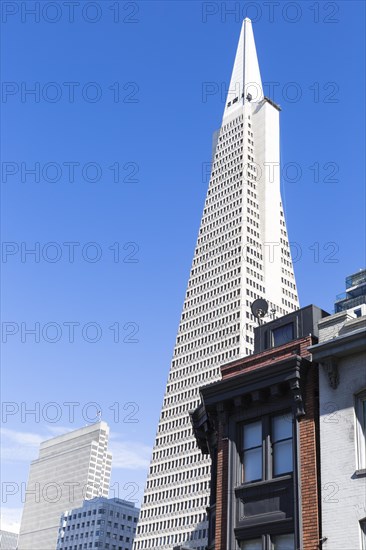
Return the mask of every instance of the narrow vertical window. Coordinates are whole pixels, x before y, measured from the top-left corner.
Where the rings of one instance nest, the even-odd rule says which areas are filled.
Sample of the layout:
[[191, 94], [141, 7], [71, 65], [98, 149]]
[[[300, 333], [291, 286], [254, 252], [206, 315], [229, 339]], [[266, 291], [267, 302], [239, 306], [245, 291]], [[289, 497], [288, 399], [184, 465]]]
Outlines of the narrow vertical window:
[[247, 482], [249, 481], [262, 480], [262, 425], [261, 421], [259, 421], [246, 424], [243, 428], [243, 454], [242, 458], [243, 464], [243, 481]]
[[366, 469], [366, 390], [363, 390], [362, 392], [356, 395], [355, 402], [356, 423], [357, 439], [357, 469], [360, 470]]
[[283, 415], [272, 417], [272, 449], [273, 471], [273, 476], [277, 476], [286, 473], [293, 472], [292, 441], [292, 423], [290, 417]]

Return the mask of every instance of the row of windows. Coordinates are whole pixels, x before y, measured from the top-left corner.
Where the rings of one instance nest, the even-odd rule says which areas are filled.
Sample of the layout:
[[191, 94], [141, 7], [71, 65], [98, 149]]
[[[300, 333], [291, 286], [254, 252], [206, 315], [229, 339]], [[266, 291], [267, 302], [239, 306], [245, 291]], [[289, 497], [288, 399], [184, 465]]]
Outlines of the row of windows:
[[281, 277], [281, 282], [286, 285], [295, 290], [296, 290], [296, 285], [288, 280], [287, 278], [283, 277]]
[[[212, 344], [210, 346], [204, 347], [195, 351], [189, 354], [189, 350], [187, 351], [182, 351], [181, 354], [180, 359], [184, 360], [185, 357], [190, 362], [193, 360], [198, 359], [204, 357], [210, 357], [216, 354], [223, 349], [228, 350], [232, 346], [236, 345], [239, 341], [239, 336], [233, 336], [233, 337], [222, 340]], [[197, 346], [194, 345], [189, 347], [197, 350]], [[247, 294], [254, 295], [252, 292], [247, 290]], [[180, 358], [177, 358], [178, 363]]]
[[[207, 358], [200, 361], [191, 361], [188, 356], [183, 357], [175, 360], [175, 367], [181, 369], [176, 371], [178, 374], [178, 378], [181, 377], [181, 373], [183, 372], [182, 366], [187, 369], [191, 372], [201, 372], [202, 370], [207, 368], [210, 371], [216, 373], [219, 378], [220, 374], [220, 365], [229, 358], [233, 357], [237, 352], [238, 354], [240, 350], [230, 349]], [[192, 380], [190, 380], [188, 385], [188, 381], [182, 381], [182, 387], [192, 384]]]
[[192, 427], [187, 423], [188, 428], [184, 429], [180, 429], [175, 432], [160, 438], [158, 442], [155, 442], [155, 447], [159, 446], [158, 447], [162, 449], [167, 448], [172, 442], [181, 441], [186, 441], [190, 440], [193, 436]]
[[201, 259], [205, 258], [207, 259], [221, 252], [234, 244], [240, 244], [241, 240], [241, 228], [238, 228], [235, 232], [235, 236], [230, 238], [229, 239], [229, 235], [222, 235], [216, 239], [212, 240], [208, 243], [196, 248], [195, 256]]
[[[163, 530], [176, 528], [179, 527], [186, 527], [192, 524], [197, 524], [200, 522], [205, 520], [206, 516], [204, 513], [196, 514], [189, 515], [183, 514], [185, 515], [175, 518], [171, 518], [167, 520], [158, 521], [154, 521], [150, 523], [145, 523], [139, 524], [138, 529], [138, 534], [148, 533], [153, 532], [158, 532]], [[189, 510], [204, 506], [206, 504], [206, 500], [202, 500], [198, 504], [194, 499], [189, 501], [185, 501], [185, 509], [189, 509]]]
[[242, 181], [239, 173], [231, 175], [229, 178], [225, 178], [225, 175], [220, 175], [215, 177], [211, 179], [205, 203], [205, 206], [209, 205], [225, 196], [230, 195], [237, 189], [242, 189]]
[[[202, 219], [202, 227], [208, 226], [209, 228], [212, 223], [214, 227], [215, 226], [220, 225], [220, 222], [230, 219], [235, 215], [239, 214], [242, 210], [241, 206], [242, 204], [242, 199], [237, 199], [232, 201], [232, 203], [223, 207], [218, 210], [213, 214], [205, 215]], [[241, 207], [235, 210], [233, 209], [237, 207]]]
[[[202, 463], [207, 462], [207, 458], [204, 458], [201, 453], [197, 453], [193, 454], [190, 452], [185, 456], [181, 458], [174, 460], [169, 461], [165, 461], [159, 464], [150, 466], [150, 474], [170, 472], [171, 470], [178, 469], [182, 469], [191, 465], [194, 464], [198, 467]], [[186, 481], [194, 477], [194, 469], [190, 468], [185, 471], [184, 478]], [[159, 499], [157, 495], [159, 493], [154, 493], [156, 494], [148, 495], [153, 498], [148, 501], [152, 502]], [[207, 466], [202, 466], [204, 467], [202, 476], [210, 472]], [[181, 473], [183, 474], [183, 470]]]
[[[187, 411], [193, 410], [199, 405], [199, 401], [196, 394], [196, 399], [179, 406], [182, 408], [181, 412], [184, 415], [179, 418], [174, 420], [168, 420], [170, 421], [160, 423], [158, 429], [158, 433], [163, 433], [168, 431], [173, 430], [187, 423], [187, 418], [189, 419]], [[158, 439], [155, 441], [158, 442]]]
[[158, 515], [177, 514], [184, 511], [186, 515], [203, 505], [209, 496], [208, 492], [204, 497], [202, 496], [198, 498], [192, 498], [193, 495], [187, 493], [185, 485], [175, 489], [175, 497], [172, 496], [172, 489], [152, 493], [146, 492], [144, 496], [144, 504], [155, 504], [153, 516], [156, 520], [157, 512], [157, 505], [164, 505], [164, 501], [166, 501], [165, 506], [161, 506], [161, 513]]
[[[104, 537], [104, 534], [108, 538], [115, 540], [118, 540], [122, 542], [125, 540], [125, 542], [130, 542], [131, 538], [129, 535], [125, 537], [116, 533], [112, 533], [109, 531], [105, 532], [104, 530], [99, 529], [99, 530], [88, 532], [75, 534], [70, 536], [66, 535], [63, 539], [64, 543], [65, 542], [87, 538], [100, 537]], [[136, 529], [132, 530], [135, 534]]]
[[[225, 328], [215, 333], [213, 328], [209, 326], [205, 327], [212, 332], [209, 335], [190, 342], [180, 347], [185, 347], [186, 349], [181, 349], [179, 353], [183, 354], [187, 353], [192, 349], [197, 349], [202, 348], [202, 353], [195, 356], [206, 356], [208, 358], [216, 354], [218, 350], [225, 348], [229, 349], [232, 346], [239, 342], [240, 324], [232, 324], [230, 325], [226, 324]], [[169, 392], [181, 389], [185, 386], [193, 385], [196, 381], [193, 376], [192, 378], [186, 381], [183, 385], [178, 381], [174, 386], [169, 385], [167, 391]], [[175, 371], [176, 379], [181, 377], [182, 369], [181, 371]], [[187, 366], [187, 372], [189, 373], [194, 372]], [[176, 362], [178, 365], [178, 356], [176, 356]], [[181, 358], [188, 357], [185, 355], [181, 355]], [[211, 345], [206, 345], [211, 343]]]
[[[189, 540], [201, 540], [206, 538], [206, 529], [201, 530], [195, 530], [193, 534], [188, 532], [186, 533], [182, 532], [158, 537], [151, 539], [150, 538], [143, 541], [138, 541], [136, 546], [137, 550], [143, 550], [147, 548], [153, 548], [149, 545], [152, 543], [155, 545], [153, 547], [157, 546], [168, 549], [170, 550], [173, 544], [178, 544], [185, 543]], [[206, 544], [198, 546], [191, 546], [192, 543], [190, 543], [190, 548], [194, 548], [196, 550], [206, 550]], [[203, 536], [203, 532], [205, 533]]]
[[[224, 165], [228, 162], [228, 159], [232, 158], [236, 155], [242, 153], [243, 138], [241, 133], [237, 134], [236, 138], [232, 138], [224, 143], [222, 147], [217, 147], [214, 160], [214, 169], [220, 167]], [[215, 171], [212, 172], [214, 175]], [[242, 155], [240, 158], [242, 159]]]
[[179, 331], [177, 338], [177, 344], [189, 341], [193, 338], [197, 338], [203, 334], [207, 336], [208, 340], [206, 341], [211, 341], [216, 338], [229, 334], [231, 329], [230, 326], [232, 326], [232, 321], [239, 318], [239, 315], [229, 315], [224, 318], [214, 320], [192, 330], [188, 331], [190, 327], [188, 323], [185, 324], [185, 327], [188, 332]]
[[128, 547], [117, 546], [117, 545], [99, 541], [95, 541], [94, 544], [91, 542], [77, 545], [69, 546], [62, 546], [58, 547], [58, 550], [80, 550], [90, 548], [102, 548], [105, 550], [130, 550], [130, 546]]
[[293, 293], [292, 292], [287, 290], [287, 289], [282, 287], [282, 293], [287, 296], [291, 298], [292, 300], [296, 301], [297, 299], [297, 295]]
[[229, 174], [222, 173], [213, 178], [210, 183], [210, 187], [208, 191], [208, 195], [212, 194], [210, 198], [206, 198], [205, 206], [211, 204], [225, 196], [230, 195], [236, 189], [243, 189], [242, 174], [242, 167], [240, 164], [240, 171], [235, 171], [231, 169]]
[[259, 271], [254, 270], [248, 266], [246, 268], [246, 272], [247, 274], [253, 276], [251, 277], [257, 278], [261, 281], [265, 280], [264, 279], [263, 275], [259, 273], [257, 272]]
[[[197, 326], [205, 324], [209, 327], [213, 319], [217, 319], [217, 313], [210, 311], [212, 312], [207, 312], [194, 318], [190, 320], [180, 324], [178, 333], [183, 332]], [[227, 277], [228, 281], [230, 280], [240, 272], [240, 267], [232, 270]], [[235, 314], [228, 314], [223, 320], [221, 317], [220, 321], [224, 323], [228, 321], [224, 320], [228, 318], [230, 322], [232, 318], [235, 318]], [[186, 318], [184, 312], [182, 315], [182, 320]]]
[[[192, 440], [193, 441], [183, 442], [176, 446], [172, 446], [166, 449], [153, 452], [151, 465], [160, 460], [165, 460], [173, 455], [178, 456], [184, 452], [191, 450], [197, 449], [196, 441]], [[156, 485], [150, 483], [148, 480], [147, 484], [147, 488]], [[167, 476], [166, 483], [170, 483], [170, 476]], [[201, 475], [200, 473], [197, 475]]]
[[[181, 480], [174, 474], [164, 476], [156, 477], [149, 479], [146, 486], [147, 490], [161, 486], [165, 486], [169, 490], [169, 494], [164, 498], [168, 498], [170, 496], [174, 497], [179, 494], [183, 494], [182, 489], [177, 487], [177, 483]], [[207, 487], [205, 482], [200, 481], [192, 484], [186, 485], [184, 488], [184, 494], [189, 494], [193, 496], [195, 492], [196, 493], [201, 493], [206, 491]], [[195, 478], [198, 479], [203, 476], [206, 470], [206, 466], [195, 468]], [[169, 458], [168, 454], [164, 459]]]
[[[219, 168], [213, 173], [216, 174], [215, 178], [212, 183], [217, 182], [216, 185], [217, 189], [223, 189], [227, 187], [228, 183], [234, 182], [239, 180], [242, 187], [243, 167], [242, 162], [235, 161], [233, 160], [228, 163], [230, 166], [226, 165], [224, 168]], [[204, 221], [202, 220], [202, 226]]]
[[[212, 261], [206, 264], [201, 264], [203, 265], [195, 266], [191, 271], [192, 276], [193, 275], [201, 272], [205, 272], [209, 276], [210, 273], [230, 271], [233, 267], [240, 263], [241, 259], [239, 256], [235, 258], [230, 260], [226, 264], [218, 259], [214, 262]], [[240, 220], [241, 223], [241, 217]]]
[[[213, 182], [214, 183], [220, 175], [225, 176], [225, 182], [229, 176], [233, 176], [238, 173], [239, 170], [242, 170], [242, 157], [240, 154], [242, 150], [237, 150], [229, 154], [228, 154], [226, 158], [220, 162], [214, 164], [214, 168], [212, 172]], [[240, 177], [242, 176], [242, 172], [240, 172]], [[222, 181], [224, 178], [221, 178]]]
[[[214, 191], [211, 189], [208, 190], [207, 197], [205, 203], [205, 207], [207, 207], [214, 203], [224, 204], [224, 201], [227, 202], [231, 201], [233, 197], [236, 197], [242, 194], [242, 182], [239, 178], [239, 174], [230, 179], [225, 181], [226, 185], [223, 184], [220, 188], [217, 187]], [[199, 234], [203, 233], [201, 229]]]
[[[90, 509], [86, 511], [75, 513], [63, 516], [63, 521], [69, 521], [89, 517], [92, 515], [102, 515], [108, 513], [108, 509], [102, 507]], [[128, 521], [133, 522], [131, 521], [137, 522], [136, 517], [129, 515], [124, 514], [118, 511], [113, 511], [111, 508], [109, 511], [109, 516], [117, 518], [121, 518]], [[86, 525], [83, 523], [80, 524], [83, 528]], [[79, 529], [80, 525], [78, 522], [77, 526]], [[90, 522], [85, 523], [88, 526]], [[94, 524], [94, 520], [92, 520], [92, 524]]]
[[[64, 526], [63, 530], [66, 531], [81, 530], [79, 529], [88, 528], [91, 524], [91, 526], [98, 525], [107, 525], [108, 527], [112, 527], [116, 529], [124, 530], [131, 531], [132, 527], [129, 525], [120, 524], [117, 522], [108, 521], [102, 519], [98, 519], [95, 524], [95, 520], [84, 522], [76, 524], [67, 525]], [[135, 516], [134, 521], [137, 522], [137, 518]], [[132, 517], [131, 519], [128, 521], [132, 521]], [[91, 536], [93, 533], [91, 531]]]
[[239, 209], [231, 211], [230, 213], [225, 216], [224, 216], [217, 218], [209, 223], [206, 222], [210, 220], [203, 220], [202, 223], [204, 225], [204, 229], [209, 231], [215, 228], [219, 228], [221, 226], [225, 226], [226, 223], [226, 230], [229, 226], [228, 223], [234, 223], [236, 218], [240, 216], [240, 223], [242, 222], [241, 217], [240, 215], [242, 210], [240, 207]]
[[238, 287], [240, 284], [240, 277], [239, 279], [228, 281], [224, 284], [217, 286], [210, 290], [206, 292], [202, 292], [195, 297], [186, 300], [184, 305], [186, 309], [204, 301], [208, 300], [215, 296], [220, 295], [228, 294], [230, 288]]
[[[160, 472], [158, 475], [152, 474], [149, 481], [153, 479], [157, 481], [157, 486], [163, 487], [165, 484], [169, 485], [168, 489], [171, 489], [170, 485], [176, 488], [179, 484], [179, 494], [183, 495], [184, 487], [192, 482], [190, 470], [186, 469], [172, 473], [167, 473], [162, 476]], [[193, 492], [195, 487], [200, 494], [202, 491], [206, 493], [209, 487], [209, 481], [206, 477], [207, 473], [211, 470], [207, 464], [202, 466], [197, 465], [195, 479], [192, 481], [200, 481], [190, 487]], [[150, 473], [151, 473], [152, 467], [150, 467]], [[151, 487], [148, 487], [148, 492]], [[155, 510], [155, 507], [150, 510]], [[172, 509], [167, 511], [174, 511]]]
[[195, 277], [193, 277], [194, 281], [189, 283], [188, 288], [195, 287], [188, 291], [193, 294], [196, 294], [198, 292], [203, 292], [224, 282], [229, 285], [233, 277], [241, 273], [241, 268], [239, 267], [230, 270], [229, 272], [225, 271], [226, 265], [225, 265], [220, 268], [218, 267], [203, 274]]
[[188, 319], [197, 315], [207, 310], [207, 308], [212, 308], [216, 312], [216, 316], [219, 315], [226, 315], [228, 312], [240, 307], [240, 300], [235, 301], [224, 304], [225, 298], [228, 299], [229, 298], [233, 299], [234, 297], [239, 295], [239, 291], [234, 292], [228, 294], [230, 295], [225, 295], [220, 299], [216, 299], [203, 305], [196, 307], [192, 309], [189, 309], [182, 314], [182, 319]]
[[[216, 376], [220, 372], [216, 369], [212, 369], [203, 371], [196, 375], [191, 377], [185, 378], [173, 384], [168, 385], [166, 392], [171, 395], [165, 397], [163, 405], [162, 418], [165, 418], [171, 414], [176, 414], [179, 412], [174, 408], [170, 408], [171, 405], [175, 405], [181, 401], [190, 399], [196, 395], [198, 390], [197, 387], [203, 385], [212, 377], [216, 378]], [[190, 388], [189, 390], [181, 391], [185, 388]]]
[[238, 181], [234, 187], [239, 188], [237, 191], [233, 190], [229, 193], [225, 193], [224, 198], [220, 199], [219, 197], [211, 197], [210, 199], [211, 205], [205, 206], [203, 213], [202, 224], [204, 224], [212, 216], [216, 217], [236, 205], [242, 203], [242, 187]]

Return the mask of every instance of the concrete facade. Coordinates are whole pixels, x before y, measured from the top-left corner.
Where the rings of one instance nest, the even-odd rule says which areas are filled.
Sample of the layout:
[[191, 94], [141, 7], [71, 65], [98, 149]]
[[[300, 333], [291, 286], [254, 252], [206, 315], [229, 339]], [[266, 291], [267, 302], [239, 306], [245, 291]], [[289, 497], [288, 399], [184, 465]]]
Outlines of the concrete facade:
[[202, 455], [197, 447], [188, 413], [199, 405], [199, 386], [221, 379], [220, 365], [253, 352], [255, 320], [249, 307], [256, 298], [265, 298], [269, 303], [270, 310], [280, 316], [298, 309], [298, 299], [285, 221], [281, 204], [280, 187], [279, 107], [264, 97], [251, 22], [246, 18], [242, 26], [221, 128], [216, 135], [210, 180], [173, 356], [150, 465], [134, 546], [134, 550], [168, 550], [177, 545], [199, 550], [206, 548], [208, 527], [206, 511], [209, 501], [210, 458]]
[[89, 548], [101, 548], [105, 550], [131, 550], [136, 529], [139, 512], [134, 503], [116, 498], [109, 499], [101, 497], [84, 502], [80, 508], [75, 508], [70, 511], [65, 511], [61, 518], [57, 546], [57, 550], [85, 550]]
[[72, 506], [80, 506], [84, 500], [99, 496], [108, 496], [109, 485], [111, 470], [111, 455], [107, 452], [109, 429], [105, 422], [99, 422], [44, 442], [40, 444], [39, 458], [31, 463], [19, 536], [19, 550], [54, 550], [56, 547], [60, 516], [64, 511]]

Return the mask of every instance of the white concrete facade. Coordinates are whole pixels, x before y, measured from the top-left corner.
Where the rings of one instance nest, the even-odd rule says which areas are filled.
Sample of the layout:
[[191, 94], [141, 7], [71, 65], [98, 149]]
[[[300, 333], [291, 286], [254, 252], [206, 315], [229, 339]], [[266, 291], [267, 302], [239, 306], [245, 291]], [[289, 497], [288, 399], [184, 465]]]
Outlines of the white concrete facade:
[[264, 98], [251, 23], [247, 18], [243, 23], [222, 125], [218, 133], [210, 179], [174, 352], [161, 413], [133, 550], [168, 550], [178, 545], [203, 550], [207, 543], [206, 509], [209, 496], [210, 460], [202, 455], [196, 444], [188, 413], [199, 405], [199, 387], [220, 379], [220, 365], [253, 352], [253, 328], [257, 323], [251, 314], [250, 305], [257, 297], [266, 298], [279, 317], [299, 307], [285, 222], [281, 205], [279, 171], [279, 108]]
[[366, 424], [366, 317], [355, 318], [350, 312], [344, 311], [326, 318], [319, 322], [319, 344], [311, 348], [313, 359], [319, 363], [320, 452], [321, 488], [321, 526], [323, 539], [322, 550], [365, 550], [366, 536], [363, 523], [366, 519], [366, 444], [365, 436]]
[[105, 422], [99, 422], [41, 443], [38, 458], [31, 463], [19, 536], [18, 550], [52, 550], [56, 548], [60, 516], [65, 510], [81, 506], [84, 500], [99, 496], [108, 497], [111, 469], [111, 454], [107, 452], [109, 429]]

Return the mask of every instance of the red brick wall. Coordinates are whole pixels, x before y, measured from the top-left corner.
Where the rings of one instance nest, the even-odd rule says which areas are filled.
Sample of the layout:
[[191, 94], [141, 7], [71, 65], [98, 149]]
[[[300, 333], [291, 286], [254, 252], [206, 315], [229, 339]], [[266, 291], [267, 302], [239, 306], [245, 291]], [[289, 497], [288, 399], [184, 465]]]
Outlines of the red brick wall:
[[314, 343], [311, 335], [303, 338], [290, 342], [281, 346], [264, 351], [260, 353], [239, 359], [221, 367], [222, 378], [225, 379], [236, 376], [244, 371], [246, 372], [255, 370], [284, 359], [289, 358], [296, 354], [304, 358], [309, 357], [309, 352], [307, 351], [307, 347]]
[[306, 394], [305, 407], [306, 415], [299, 420], [300, 440], [300, 464], [301, 462], [300, 474], [302, 498], [302, 504], [303, 550], [318, 550], [320, 534], [319, 527], [318, 496], [317, 462], [316, 449], [316, 424], [318, 412], [318, 408], [316, 398], [318, 382], [318, 372], [315, 365], [311, 365], [307, 375]]
[[226, 550], [227, 520], [228, 496], [228, 439], [222, 437], [224, 436], [222, 423], [220, 421], [218, 433], [218, 445], [217, 468], [216, 508], [216, 520], [215, 543], [215, 550]]

